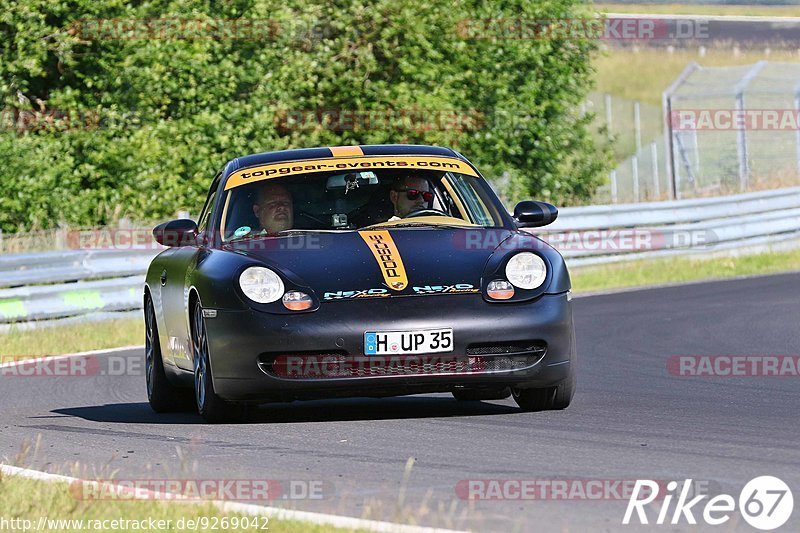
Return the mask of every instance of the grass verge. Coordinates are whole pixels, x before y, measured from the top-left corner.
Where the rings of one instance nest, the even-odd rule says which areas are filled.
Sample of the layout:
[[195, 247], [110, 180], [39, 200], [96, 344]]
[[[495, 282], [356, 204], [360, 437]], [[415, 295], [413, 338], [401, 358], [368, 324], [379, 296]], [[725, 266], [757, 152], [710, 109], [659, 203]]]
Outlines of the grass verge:
[[782, 6], [752, 5], [704, 5], [675, 3], [671, 4], [629, 4], [595, 3], [594, 7], [597, 11], [605, 13], [628, 13], [681, 15], [686, 14], [736, 16], [800, 16], [800, 11], [797, 6], [786, 5]]
[[594, 60], [594, 67], [596, 71], [596, 91], [661, 107], [662, 92], [671, 84], [690, 62], [694, 61], [704, 67], [749, 65], [763, 59], [779, 62], [796, 62], [800, 61], [797, 49], [791, 50], [772, 49], [768, 55], [761, 49], [742, 49], [736, 54], [729, 48], [715, 48], [709, 47], [701, 57], [696, 49], [677, 49], [670, 53], [662, 48], [654, 49], [643, 48], [638, 50], [613, 48], [604, 53], [598, 53]]
[[143, 319], [130, 319], [92, 322], [32, 330], [12, 330], [8, 332], [0, 333], [0, 357], [5, 358], [56, 355], [92, 350], [144, 344], [144, 332]]
[[606, 265], [590, 266], [571, 269], [571, 274], [573, 289], [576, 294], [606, 290], [728, 278], [744, 276], [762, 275], [800, 270], [800, 249], [786, 252], [775, 252], [734, 257], [706, 258], [665, 258]]
[[[0, 476], [0, 499], [3, 503], [0, 520], [17, 520], [15, 528], [13, 522], [9, 522], [10, 530], [29, 531], [39, 526], [41, 517], [51, 521], [37, 531], [83, 531], [92, 530], [141, 531], [152, 530], [146, 521], [150, 519], [167, 521], [172, 526], [158, 531], [167, 531], [210, 530], [216, 520], [220, 531], [261, 531], [268, 527], [269, 532], [290, 533], [320, 533], [330, 531], [352, 531], [297, 521], [268, 519], [224, 512], [209, 504], [187, 504], [158, 501], [118, 501], [114, 500], [92, 501], [79, 500], [72, 496], [67, 483], [51, 483], [14, 476]], [[87, 522], [121, 520], [145, 520], [144, 527], [137, 527], [131, 523], [118, 525], [124, 527], [114, 527], [107, 521], [108, 526], [92, 527]], [[201, 525], [196, 529], [186, 524], [190, 519]], [[227, 528], [219, 525], [227, 518]], [[199, 520], [207, 520], [204, 527]], [[236, 524], [246, 527], [232, 527]]]

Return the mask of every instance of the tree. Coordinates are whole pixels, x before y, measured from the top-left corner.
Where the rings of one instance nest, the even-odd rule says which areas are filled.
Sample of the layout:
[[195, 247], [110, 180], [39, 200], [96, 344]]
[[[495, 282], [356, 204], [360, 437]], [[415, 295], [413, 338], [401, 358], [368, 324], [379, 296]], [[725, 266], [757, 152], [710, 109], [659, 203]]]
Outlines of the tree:
[[452, 146], [474, 161], [489, 178], [507, 176], [509, 201], [529, 196], [560, 203], [590, 197], [609, 161], [594, 145], [586, 127], [591, 117], [577, 114], [592, 80], [590, 59], [596, 43], [584, 38], [542, 38], [529, 33], [534, 21], [574, 19], [585, 14], [579, 0], [450, 1], [422, 5], [408, 0], [349, 0], [319, 1], [235, 0], [223, 2], [154, 1], [135, 6], [117, 1], [61, 0], [0, 0], [0, 98], [4, 109], [0, 145], [2, 196], [0, 200], [0, 228], [6, 231], [65, 223], [100, 226], [124, 215], [136, 220], [162, 219], [181, 209], [196, 210], [212, 177], [227, 159], [250, 153], [305, 146], [406, 142]]

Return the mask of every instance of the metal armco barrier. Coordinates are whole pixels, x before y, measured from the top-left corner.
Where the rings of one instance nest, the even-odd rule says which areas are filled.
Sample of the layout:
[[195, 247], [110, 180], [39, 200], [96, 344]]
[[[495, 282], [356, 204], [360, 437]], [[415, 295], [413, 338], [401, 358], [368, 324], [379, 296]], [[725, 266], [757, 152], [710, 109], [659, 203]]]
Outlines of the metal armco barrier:
[[[714, 255], [800, 247], [800, 187], [722, 197], [662, 202], [563, 208], [553, 225], [533, 231], [560, 250], [570, 267], [673, 255]], [[159, 249], [122, 250], [74, 250], [24, 254], [0, 255], [0, 331], [13, 327], [26, 328], [88, 320], [130, 317], [141, 308], [144, 272]]]
[[673, 255], [693, 255], [712, 254], [734, 250], [753, 251], [800, 246], [800, 199], [800, 187], [764, 191], [714, 198], [659, 202], [579, 207], [562, 209], [557, 220], [552, 224], [535, 233], [557, 248], [572, 266], [577, 266]]

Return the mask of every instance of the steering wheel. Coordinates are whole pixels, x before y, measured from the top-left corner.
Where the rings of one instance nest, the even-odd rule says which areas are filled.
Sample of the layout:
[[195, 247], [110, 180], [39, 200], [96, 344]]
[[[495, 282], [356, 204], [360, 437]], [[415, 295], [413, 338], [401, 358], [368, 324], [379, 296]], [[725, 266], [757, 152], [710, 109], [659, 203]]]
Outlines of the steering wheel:
[[444, 216], [449, 217], [449, 214], [441, 210], [433, 208], [422, 208], [414, 210], [408, 213], [404, 218], [411, 218], [415, 217], [431, 215], [436, 216]]
[[322, 220], [313, 215], [312, 215], [305, 211], [300, 209], [295, 209], [294, 213], [295, 217], [299, 216], [313, 221], [319, 224], [323, 228], [329, 227], [329, 223]]

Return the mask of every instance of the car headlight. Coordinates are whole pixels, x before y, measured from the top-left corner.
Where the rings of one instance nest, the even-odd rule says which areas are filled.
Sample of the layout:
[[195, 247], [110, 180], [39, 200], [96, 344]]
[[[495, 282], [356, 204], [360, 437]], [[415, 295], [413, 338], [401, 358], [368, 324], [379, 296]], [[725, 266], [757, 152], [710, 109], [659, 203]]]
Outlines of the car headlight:
[[273, 271], [264, 267], [254, 266], [248, 268], [241, 273], [239, 280], [239, 284], [245, 296], [257, 303], [270, 303], [278, 300], [284, 295], [284, 284], [280, 277]]
[[520, 252], [511, 258], [507, 264], [505, 269], [506, 277], [510, 283], [519, 288], [524, 289], [534, 289], [540, 287], [545, 280], [547, 272], [547, 268], [543, 259], [539, 256], [530, 252]]

